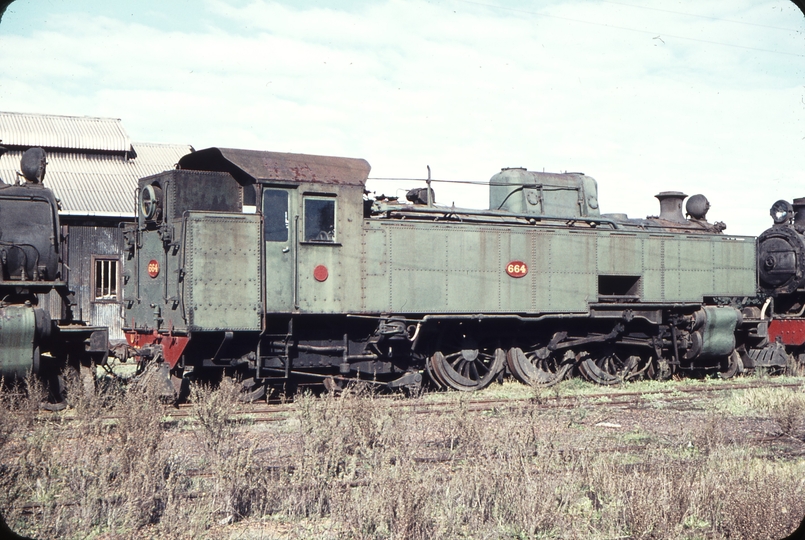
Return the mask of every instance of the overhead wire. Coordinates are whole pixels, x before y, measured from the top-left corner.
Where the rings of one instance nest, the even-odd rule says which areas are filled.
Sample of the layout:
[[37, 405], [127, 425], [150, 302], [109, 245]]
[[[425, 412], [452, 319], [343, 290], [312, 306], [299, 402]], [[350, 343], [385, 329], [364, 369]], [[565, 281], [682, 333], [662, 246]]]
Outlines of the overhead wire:
[[455, 0], [459, 2], [488, 8], [527, 14], [582, 24], [620, 30], [648, 35], [657, 36], [713, 45], [722, 46], [767, 53], [799, 57], [805, 57], [805, 54], [794, 53], [760, 48], [702, 39], [676, 35], [662, 32], [642, 30], [638, 29], [603, 23], [589, 21], [523, 9], [503, 6], [470, 0]]
[[692, 13], [671, 10], [631, 4], [609, 0], [598, 0], [599, 2], [604, 3], [623, 6], [638, 9], [660, 12], [710, 20], [757, 27], [765, 28], [790, 32], [801, 32], [803, 29], [787, 28], [735, 20]]
[[[403, 178], [381, 177], [376, 178], [370, 177], [366, 179], [372, 181], [388, 181], [421, 182], [426, 182], [429, 180], [425, 178]], [[490, 182], [462, 180], [450, 180], [430, 179], [431, 182], [444, 183], [450, 183], [474, 185], [489, 185]]]

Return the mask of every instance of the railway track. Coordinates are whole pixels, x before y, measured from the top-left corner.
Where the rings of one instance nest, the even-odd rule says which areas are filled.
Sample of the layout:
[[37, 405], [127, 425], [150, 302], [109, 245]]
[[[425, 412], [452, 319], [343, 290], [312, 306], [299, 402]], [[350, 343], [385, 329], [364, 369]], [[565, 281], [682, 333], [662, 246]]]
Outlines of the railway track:
[[[580, 407], [593, 408], [643, 408], [661, 402], [668, 407], [677, 407], [681, 404], [693, 404], [704, 396], [719, 394], [727, 392], [763, 388], [805, 388], [805, 379], [802, 383], [757, 381], [745, 383], [727, 383], [719, 385], [693, 385], [644, 391], [620, 391], [585, 394], [529, 396], [505, 398], [467, 398], [460, 401], [448, 398], [431, 402], [424, 402], [420, 399], [400, 399], [394, 396], [376, 396], [372, 398], [386, 403], [391, 409], [404, 409], [414, 414], [421, 415], [444, 413], [459, 409], [472, 413], [498, 412], [517, 408], [528, 402], [540, 409], [571, 409]], [[232, 413], [234, 419], [249, 423], [266, 423], [286, 421], [298, 410], [297, 403], [264, 403], [240, 404]], [[167, 424], [194, 421], [193, 404], [184, 403], [177, 406], [165, 405], [163, 422]], [[62, 420], [69, 422], [74, 419], [68, 414], [41, 411], [39, 418], [45, 420], [60, 414]], [[119, 419], [119, 415], [101, 415], [101, 419], [111, 421]], [[361, 407], [360, 402], [353, 405], [342, 406], [342, 410]]]
[[[668, 403], [692, 401], [698, 395], [710, 395], [726, 392], [762, 388], [790, 388], [805, 387], [805, 383], [776, 383], [756, 382], [727, 384], [716, 386], [692, 386], [648, 391], [596, 393], [592, 394], [543, 396], [538, 398], [532, 397], [482, 399], [470, 398], [460, 405], [455, 400], [448, 400], [426, 403], [419, 401], [393, 400], [389, 407], [407, 409], [416, 414], [431, 414], [461, 407], [468, 412], [490, 412], [516, 408], [530, 402], [541, 409], [569, 409], [581, 406], [594, 407], [632, 408], [650, 405], [659, 401]], [[257, 421], [277, 421], [295, 409], [292, 404], [277, 406], [256, 406], [254, 410], [247, 410], [245, 414], [256, 415], [252, 420]], [[377, 399], [394, 399], [382, 397]]]

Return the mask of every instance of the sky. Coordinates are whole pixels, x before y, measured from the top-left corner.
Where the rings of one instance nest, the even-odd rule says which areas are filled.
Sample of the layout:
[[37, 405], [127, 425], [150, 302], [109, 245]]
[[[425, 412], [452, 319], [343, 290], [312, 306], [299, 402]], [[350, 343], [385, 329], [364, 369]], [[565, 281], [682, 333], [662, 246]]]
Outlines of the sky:
[[[601, 212], [643, 217], [660, 212], [655, 195], [663, 190], [706, 195], [712, 206], [707, 219], [727, 223], [727, 234], [757, 235], [770, 226], [769, 207], [777, 200], [805, 197], [805, 19], [789, 0], [627, 1], [581, 0], [364, 0], [340, 1], [190, 0], [119, 2], [92, 0], [15, 0], [0, 21], [0, 111], [119, 118], [134, 142], [189, 144], [198, 149], [214, 146], [365, 158], [372, 166], [371, 178], [426, 179], [429, 165], [433, 179], [479, 183], [434, 184], [437, 203], [475, 208], [488, 207], [488, 188], [480, 185], [505, 166], [550, 172], [583, 172], [598, 181]], [[372, 180], [368, 185], [376, 194], [399, 195], [419, 182]]]

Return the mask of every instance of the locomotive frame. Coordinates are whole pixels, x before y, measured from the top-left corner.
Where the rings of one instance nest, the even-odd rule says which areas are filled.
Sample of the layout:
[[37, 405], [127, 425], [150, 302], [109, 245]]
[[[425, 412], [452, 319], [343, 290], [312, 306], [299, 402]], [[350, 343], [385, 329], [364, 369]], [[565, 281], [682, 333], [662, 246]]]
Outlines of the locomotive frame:
[[756, 361], [745, 350], [764, 339], [757, 334], [755, 238], [721, 234], [725, 226], [706, 222], [707, 201], [701, 195], [689, 199], [687, 220], [682, 214], [683, 193], [660, 193], [661, 216], [639, 220], [599, 213], [596, 181], [579, 173], [552, 174], [505, 168], [490, 181], [490, 211], [436, 207], [430, 187], [411, 194], [412, 203], [364, 197], [369, 164], [359, 159], [211, 148], [183, 156], [175, 170], [142, 179], [138, 188], [138, 223], [124, 231], [127, 254], [124, 263], [124, 332], [143, 362], [153, 361], [180, 378], [229, 371], [244, 377], [248, 398], [263, 397], [267, 387], [313, 380], [336, 386], [343, 380], [362, 378], [394, 388], [421, 384], [424, 374], [438, 386], [475, 391], [508, 372], [528, 384], [553, 385], [573, 370], [604, 385], [639, 376], [662, 377], [679, 370], [711, 370], [729, 376]]

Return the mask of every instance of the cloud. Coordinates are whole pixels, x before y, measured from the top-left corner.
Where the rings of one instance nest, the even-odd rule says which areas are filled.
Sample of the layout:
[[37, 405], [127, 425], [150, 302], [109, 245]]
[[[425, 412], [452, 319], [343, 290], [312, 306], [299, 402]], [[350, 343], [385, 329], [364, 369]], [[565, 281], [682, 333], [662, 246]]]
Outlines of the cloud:
[[[162, 7], [156, 2], [143, 1], [137, 13], [95, 8], [95, 2], [63, 3], [45, 17], [33, 10], [33, 1], [18, 0], [4, 17], [0, 40], [0, 104], [9, 111], [120, 117], [134, 140], [364, 157], [373, 165], [373, 177], [424, 177], [430, 164], [435, 178], [482, 181], [507, 165], [554, 171], [582, 171], [598, 179], [602, 210], [640, 216], [657, 213], [656, 192], [667, 190], [706, 193], [714, 206], [710, 217], [728, 222], [730, 233], [759, 234], [768, 224], [768, 208], [775, 199], [800, 197], [798, 177], [805, 168], [802, 76], [805, 63], [801, 14], [788, 1], [676, 3], [670, 13], [612, 2], [565, 1], [541, 4], [506, 2], [398, 0], [346, 3], [337, 8], [262, 1], [211, 1]], [[484, 188], [436, 185], [438, 201], [482, 208], [488, 199]], [[375, 181], [372, 186], [387, 193], [399, 186]]]

